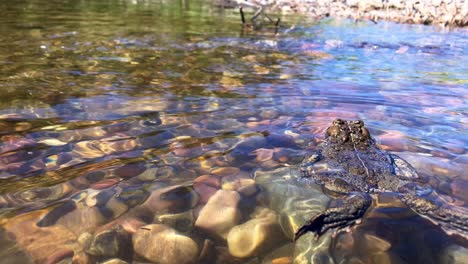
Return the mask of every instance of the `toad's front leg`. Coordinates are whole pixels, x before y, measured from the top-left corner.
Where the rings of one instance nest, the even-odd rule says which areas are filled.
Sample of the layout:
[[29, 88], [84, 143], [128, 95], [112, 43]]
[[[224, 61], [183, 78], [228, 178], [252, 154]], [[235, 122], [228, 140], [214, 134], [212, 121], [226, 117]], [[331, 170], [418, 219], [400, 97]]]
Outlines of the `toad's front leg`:
[[371, 203], [371, 198], [369, 194], [356, 192], [357, 193], [352, 193], [345, 199], [341, 199], [337, 200], [337, 206], [327, 209], [318, 215], [314, 217], [300, 228], [296, 232], [294, 240], [299, 239], [304, 234], [309, 231], [314, 233], [319, 236], [320, 236], [328, 230], [331, 229], [341, 229], [354, 224], [359, 219], [364, 215]]

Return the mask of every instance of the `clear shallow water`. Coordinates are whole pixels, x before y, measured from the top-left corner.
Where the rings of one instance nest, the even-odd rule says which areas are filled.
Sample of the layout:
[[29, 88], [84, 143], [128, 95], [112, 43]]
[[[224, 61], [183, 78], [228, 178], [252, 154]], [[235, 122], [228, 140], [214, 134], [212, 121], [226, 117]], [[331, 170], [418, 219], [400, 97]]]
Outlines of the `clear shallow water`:
[[[434, 27], [329, 20], [318, 23], [299, 17], [284, 17], [278, 36], [270, 30], [259, 32], [242, 31], [237, 12], [195, 2], [168, 3], [156, 1], [89, 1], [68, 3], [48, 1], [10, 1], [0, 4], [2, 10], [0, 45], [0, 222], [8, 236], [1, 234], [2, 240], [9, 241], [2, 249], [2, 255], [14, 260], [25, 250], [35, 261], [42, 262], [57, 245], [43, 239], [47, 233], [33, 224], [62, 204], [79, 204], [56, 210], [58, 217], [48, 222], [60, 239], [69, 239], [63, 252], [72, 249], [75, 258], [83, 257], [76, 242], [83, 232], [95, 233], [103, 225], [119, 219], [137, 218], [146, 223], [158, 221], [142, 217], [139, 209], [154, 191], [180, 184], [187, 187], [202, 175], [218, 175], [220, 183], [209, 183], [210, 189], [196, 188], [196, 198], [182, 198], [195, 190], [168, 193], [188, 203], [175, 212], [191, 210], [196, 217], [214, 190], [240, 190], [257, 169], [273, 169], [296, 163], [303, 149], [312, 149], [323, 137], [324, 131], [334, 118], [363, 119], [382, 147], [407, 159], [422, 175], [432, 177], [442, 191], [463, 205], [466, 200], [467, 162], [467, 103], [468, 41], [466, 29], [442, 30]], [[393, 262], [427, 261], [411, 255], [412, 248], [400, 239], [386, 237], [380, 232], [414, 235], [415, 231], [401, 231], [405, 223], [418, 223], [423, 221], [402, 209], [403, 213], [385, 212], [375, 218], [370, 214], [367, 223], [355, 232], [355, 239], [381, 245], [372, 251], [367, 243], [340, 243], [349, 240], [343, 235], [334, 240], [328, 253], [336, 260], [377, 262], [385, 257]], [[185, 232], [200, 244], [206, 237], [215, 241], [217, 255], [208, 262], [247, 261], [257, 262], [294, 257], [293, 247], [283, 238], [254, 256], [240, 259], [230, 257], [222, 238], [190, 230]], [[434, 252], [434, 248], [451, 248], [459, 243], [437, 231], [429, 231], [432, 243], [422, 243], [423, 252]], [[267, 206], [260, 189], [248, 200], [250, 205]], [[25, 236], [32, 233], [45, 247], [26, 246]], [[250, 220], [251, 207], [241, 209], [242, 219], [237, 224]], [[155, 215], [174, 214], [169, 208], [162, 208]], [[439, 249], [431, 259], [451, 254]], [[383, 222], [387, 229], [372, 224]], [[97, 212], [82, 208], [98, 208]]]

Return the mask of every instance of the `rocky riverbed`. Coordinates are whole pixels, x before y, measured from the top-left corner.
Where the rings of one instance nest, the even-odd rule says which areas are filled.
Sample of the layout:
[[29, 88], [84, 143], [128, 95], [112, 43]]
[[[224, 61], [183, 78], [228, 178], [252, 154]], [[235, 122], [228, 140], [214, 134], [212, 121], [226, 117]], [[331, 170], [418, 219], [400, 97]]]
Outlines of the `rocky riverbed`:
[[217, 0], [219, 5], [229, 7], [236, 7], [239, 5], [257, 8], [263, 6], [272, 12], [309, 14], [319, 19], [326, 17], [347, 18], [369, 20], [376, 22], [383, 20], [392, 21], [402, 23], [427, 24], [431, 24], [443, 26], [458, 26], [463, 27], [468, 24], [468, 2], [463, 0], [424, 0], [420, 1], [414, 0], [407, 1], [399, 0], [367, 0], [363, 1], [353, 0], [336, 0], [332, 1], [320, 0], [296, 0], [292, 1], [280, 0], [265, 1], [251, 0]]

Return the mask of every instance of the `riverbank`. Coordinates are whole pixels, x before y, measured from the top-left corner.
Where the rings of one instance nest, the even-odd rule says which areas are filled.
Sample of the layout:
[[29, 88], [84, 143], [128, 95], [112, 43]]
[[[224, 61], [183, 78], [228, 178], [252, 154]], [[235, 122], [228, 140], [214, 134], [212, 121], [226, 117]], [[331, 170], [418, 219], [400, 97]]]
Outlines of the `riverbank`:
[[324, 17], [349, 18], [359, 20], [363, 19], [377, 22], [380, 20], [392, 21], [400, 23], [423, 24], [430, 24], [444, 26], [454, 26], [463, 27], [468, 25], [468, 1], [460, 0], [411, 0], [407, 1], [403, 0], [350, 0], [295, 0], [291, 1], [285, 0], [265, 0], [261, 1], [257, 0], [218, 0], [222, 5], [234, 7], [236, 5], [241, 4], [245, 6], [260, 5], [253, 3], [263, 2], [269, 12], [294, 13], [309, 14], [320, 19]]

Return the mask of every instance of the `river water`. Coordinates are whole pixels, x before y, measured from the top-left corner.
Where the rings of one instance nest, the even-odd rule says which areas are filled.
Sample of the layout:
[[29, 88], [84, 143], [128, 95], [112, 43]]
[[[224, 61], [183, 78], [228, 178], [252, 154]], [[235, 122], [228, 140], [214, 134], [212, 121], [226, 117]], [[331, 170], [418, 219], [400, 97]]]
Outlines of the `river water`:
[[[285, 223], [300, 225], [310, 214], [303, 213], [299, 220], [284, 221], [298, 211], [297, 207], [271, 203], [286, 199], [284, 192], [275, 193], [276, 188], [253, 177], [260, 171], [275, 181], [272, 171], [297, 165], [303, 156], [323, 140], [325, 130], [335, 118], [363, 120], [380, 147], [404, 158], [454, 204], [466, 207], [468, 187], [468, 103], [468, 31], [463, 28], [449, 30], [428, 26], [327, 19], [320, 21], [298, 15], [283, 16], [279, 28], [267, 24], [255, 30], [242, 26], [237, 10], [221, 9], [206, 2], [192, 1], [77, 1], [13, 0], [0, 3], [0, 224], [0, 255], [3, 263], [97, 263], [116, 257], [134, 263], [243, 263], [462, 263], [468, 254], [466, 242], [456, 236], [449, 236], [390, 197], [377, 197], [372, 210], [351, 232], [325, 236], [306, 262], [297, 258], [305, 251], [292, 242]], [[317, 199], [315, 213], [325, 208], [329, 198], [315, 188], [310, 194]], [[295, 186], [290, 194], [306, 201], [309, 190]], [[97, 243], [110, 244], [111, 236], [119, 249], [101, 249]], [[153, 236], [141, 236], [139, 227], [149, 224]], [[97, 241], [98, 233], [112, 233], [102, 242]], [[318, 244], [316, 240], [309, 239], [305, 247]], [[161, 245], [145, 249], [140, 243]], [[143, 252], [156, 252], [154, 257]]]

